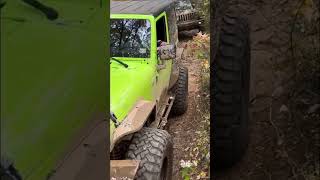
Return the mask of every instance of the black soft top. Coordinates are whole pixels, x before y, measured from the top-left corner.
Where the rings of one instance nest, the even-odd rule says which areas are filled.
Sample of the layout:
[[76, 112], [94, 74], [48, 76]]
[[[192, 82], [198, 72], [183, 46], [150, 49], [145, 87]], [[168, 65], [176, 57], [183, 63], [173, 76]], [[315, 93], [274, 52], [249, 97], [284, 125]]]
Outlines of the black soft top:
[[112, 0], [111, 3], [111, 14], [135, 14], [150, 15], [157, 16], [163, 12], [167, 8], [177, 0]]

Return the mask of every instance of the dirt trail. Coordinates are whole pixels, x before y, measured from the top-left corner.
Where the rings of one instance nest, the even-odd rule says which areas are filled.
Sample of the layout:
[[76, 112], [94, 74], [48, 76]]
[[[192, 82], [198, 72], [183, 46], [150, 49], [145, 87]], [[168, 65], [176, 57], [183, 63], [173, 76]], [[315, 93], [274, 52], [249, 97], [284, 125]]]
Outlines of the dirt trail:
[[[299, 7], [299, 0], [294, 0], [290, 1], [286, 0], [273, 1], [265, 0], [237, 0], [234, 5], [238, 9], [242, 11], [244, 16], [248, 18], [251, 28], [251, 105], [250, 109], [252, 116], [250, 120], [250, 143], [247, 152], [242, 160], [233, 167], [225, 171], [216, 172], [211, 179], [220, 180], [310, 180], [319, 178], [319, 166], [315, 165], [317, 169], [312, 169], [313, 163], [317, 163], [319, 147], [312, 145], [317, 142], [311, 139], [317, 136], [319, 141], [319, 129], [314, 129], [319, 127], [319, 119], [310, 119], [316, 123], [315, 125], [309, 123], [310, 129], [304, 120], [304, 118], [295, 114], [299, 109], [295, 109], [289, 99], [293, 89], [289, 89], [293, 73], [292, 66], [285, 65], [292, 60], [290, 56], [290, 35], [292, 15], [293, 10]], [[168, 131], [173, 135], [174, 141], [174, 153], [173, 180], [182, 180], [180, 172], [180, 160], [190, 159], [190, 149], [196, 141], [196, 131], [200, 130], [197, 106], [199, 103], [200, 87], [198, 82], [199, 78], [200, 63], [191, 59], [182, 59], [180, 63], [189, 68], [189, 103], [187, 113], [181, 116], [170, 118], [169, 121]], [[313, 130], [315, 135], [308, 137], [308, 131], [313, 132]], [[318, 172], [318, 176], [314, 176], [312, 172]]]
[[[192, 147], [196, 142], [195, 136], [196, 132], [199, 128], [196, 108], [197, 106], [197, 101], [199, 101], [199, 98], [197, 98], [199, 91], [199, 86], [198, 79], [199, 75], [200, 63], [188, 58], [181, 57], [183, 58], [179, 60], [179, 65], [180, 64], [188, 68], [189, 73], [188, 100], [188, 109], [186, 113], [180, 116], [176, 117], [172, 117], [168, 119], [169, 124], [167, 125], [169, 133], [173, 136], [174, 146], [174, 151], [173, 178], [171, 179], [177, 180], [181, 180], [180, 167], [180, 160], [186, 160]], [[181, 42], [178, 47], [183, 47], [185, 43]]]
[[[240, 162], [230, 169], [223, 172], [216, 172], [214, 180], [240, 180], [245, 179], [256, 180], [296, 180], [313, 179], [309, 176], [310, 171], [306, 168], [318, 157], [307, 153], [311, 152], [310, 145], [303, 136], [300, 128], [303, 128], [296, 122], [301, 120], [294, 119], [292, 115], [295, 110], [289, 108], [288, 97], [291, 90], [288, 90], [288, 83], [293, 73], [289, 66], [281, 66], [290, 60], [290, 17], [292, 17], [292, 10], [297, 8], [299, 1], [289, 1], [283, 0], [279, 1], [259, 0], [238, 0], [235, 4], [244, 14], [249, 20], [251, 28], [251, 55], [252, 85], [253, 100], [251, 106], [252, 117], [250, 123], [250, 143], [246, 155]], [[279, 66], [282, 68], [274, 68]]]

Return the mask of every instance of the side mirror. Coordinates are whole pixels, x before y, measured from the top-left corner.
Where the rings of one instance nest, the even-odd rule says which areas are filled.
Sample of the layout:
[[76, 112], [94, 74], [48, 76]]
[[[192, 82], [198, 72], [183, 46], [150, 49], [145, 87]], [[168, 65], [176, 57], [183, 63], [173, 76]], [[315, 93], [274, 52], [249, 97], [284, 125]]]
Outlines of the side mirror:
[[158, 57], [160, 57], [160, 60], [166, 60], [175, 59], [176, 57], [176, 49], [174, 45], [167, 44], [169, 45], [163, 45], [157, 48], [158, 53]]

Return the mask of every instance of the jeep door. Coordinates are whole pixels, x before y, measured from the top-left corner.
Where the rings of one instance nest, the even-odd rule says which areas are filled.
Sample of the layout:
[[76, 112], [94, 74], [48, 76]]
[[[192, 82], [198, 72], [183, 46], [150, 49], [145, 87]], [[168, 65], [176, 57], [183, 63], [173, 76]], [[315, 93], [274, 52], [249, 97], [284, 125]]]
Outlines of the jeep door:
[[[172, 60], [162, 60], [161, 61], [159, 57], [157, 57], [157, 66], [158, 64], [157, 70], [157, 74], [158, 78], [157, 85], [156, 87], [159, 88], [155, 91], [159, 92], [157, 94], [157, 100], [163, 101], [167, 92], [169, 84], [170, 78], [171, 68], [172, 64]], [[155, 19], [156, 23], [156, 31], [157, 43], [160, 39], [163, 42], [170, 43], [170, 41], [167, 17], [166, 12], [164, 12], [161, 14]]]

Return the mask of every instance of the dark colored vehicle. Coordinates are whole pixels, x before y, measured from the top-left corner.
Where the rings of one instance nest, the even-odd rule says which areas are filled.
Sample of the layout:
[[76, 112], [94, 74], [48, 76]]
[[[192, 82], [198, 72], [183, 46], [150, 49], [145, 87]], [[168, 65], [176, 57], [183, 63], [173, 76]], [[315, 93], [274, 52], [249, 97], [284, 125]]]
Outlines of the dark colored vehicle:
[[176, 6], [176, 13], [178, 29], [179, 32], [188, 30], [197, 29], [202, 30], [203, 28], [203, 21], [192, 4], [190, 0], [178, 0], [175, 2]]

